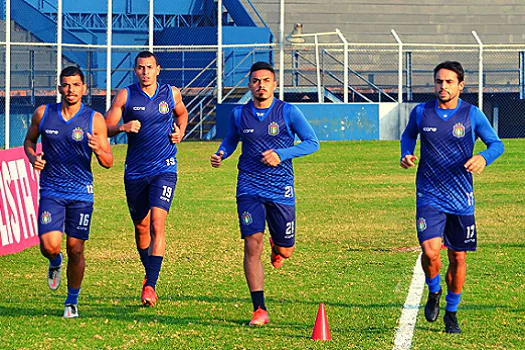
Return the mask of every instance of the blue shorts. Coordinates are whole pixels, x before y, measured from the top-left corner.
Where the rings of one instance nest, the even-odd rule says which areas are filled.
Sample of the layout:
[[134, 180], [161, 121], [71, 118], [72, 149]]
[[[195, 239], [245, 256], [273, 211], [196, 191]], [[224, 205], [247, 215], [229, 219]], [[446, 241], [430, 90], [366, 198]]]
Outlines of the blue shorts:
[[255, 196], [245, 194], [237, 197], [237, 206], [241, 235], [243, 239], [246, 237], [259, 232], [264, 232], [266, 221], [268, 222], [269, 232], [275, 244], [279, 246], [288, 248], [294, 246], [295, 242], [295, 232], [296, 224], [295, 205], [285, 205], [277, 203]]
[[88, 240], [93, 209], [93, 202], [77, 201], [57, 198], [41, 197], [39, 202], [38, 215], [38, 230], [39, 236], [52, 231], [59, 231], [64, 233], [69, 236], [83, 240]]
[[139, 179], [129, 180], [125, 180], [125, 188], [128, 206], [132, 220], [141, 220], [147, 216], [151, 208], [155, 207], [163, 209], [169, 212], [177, 182], [177, 173], [164, 173]]
[[475, 251], [477, 244], [477, 233], [474, 215], [457, 215], [445, 213], [435, 208], [428, 206], [417, 207], [416, 220], [416, 227], [420, 244], [425, 241], [437, 237], [442, 237], [445, 245], [452, 250], [457, 251]]

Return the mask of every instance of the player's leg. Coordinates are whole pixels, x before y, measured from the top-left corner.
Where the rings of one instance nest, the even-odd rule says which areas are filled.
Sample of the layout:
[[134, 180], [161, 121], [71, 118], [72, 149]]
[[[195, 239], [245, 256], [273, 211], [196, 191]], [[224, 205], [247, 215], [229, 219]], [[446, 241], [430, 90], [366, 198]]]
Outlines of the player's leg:
[[445, 244], [448, 248], [448, 253], [449, 265], [446, 278], [448, 290], [446, 298], [445, 317], [445, 329], [447, 333], [460, 333], [461, 331], [457, 319], [457, 312], [459, 304], [461, 300], [462, 290], [466, 277], [466, 259], [467, 251], [475, 251], [477, 244], [477, 237], [475, 219], [473, 215], [463, 216], [453, 215], [449, 215], [448, 218], [444, 236]]
[[49, 260], [47, 279], [48, 287], [52, 290], [58, 289], [61, 281], [61, 275], [63, 256], [61, 252], [62, 233], [65, 217], [65, 206], [63, 201], [59, 201], [49, 198], [42, 197], [39, 202], [39, 213], [38, 228], [40, 244], [40, 250], [43, 256]]
[[89, 239], [89, 234], [93, 211], [93, 203], [78, 201], [71, 201], [66, 210], [66, 222], [65, 229], [67, 236], [67, 248], [68, 262], [67, 266], [68, 288], [68, 292], [65, 303], [64, 318], [70, 318], [78, 317], [78, 299], [85, 270], [85, 260], [84, 251], [85, 241]]
[[428, 287], [429, 291], [427, 302], [425, 306], [425, 318], [430, 322], [436, 321], [439, 315], [440, 308], [439, 304], [442, 293], [440, 282], [441, 282], [440, 270], [442, 265], [440, 254], [442, 242], [442, 237], [446, 222], [446, 214], [432, 207], [425, 206], [417, 208], [416, 219], [416, 226], [418, 234], [418, 239], [422, 249], [421, 265], [425, 273], [425, 281]]
[[264, 271], [261, 259], [263, 248], [263, 234], [265, 227], [265, 223], [266, 211], [262, 202], [256, 197], [248, 195], [242, 195], [237, 198], [237, 206], [241, 235], [244, 240], [244, 254], [243, 265], [246, 279], [250, 292], [254, 311], [250, 325], [253, 326], [261, 326], [269, 322], [269, 318], [266, 308], [264, 297]]
[[144, 267], [144, 273], [146, 274], [148, 263], [149, 250], [151, 238], [150, 232], [149, 193], [149, 184], [147, 179], [138, 179], [136, 180], [125, 180], [125, 189], [129, 212], [134, 224], [135, 241], [141, 262]]
[[295, 204], [291, 205], [285, 205], [272, 202], [268, 202], [266, 205], [268, 226], [271, 235], [270, 242], [272, 251], [271, 254], [271, 262], [273, 266], [277, 268], [281, 267], [285, 259], [291, 257], [295, 248], [296, 218]]

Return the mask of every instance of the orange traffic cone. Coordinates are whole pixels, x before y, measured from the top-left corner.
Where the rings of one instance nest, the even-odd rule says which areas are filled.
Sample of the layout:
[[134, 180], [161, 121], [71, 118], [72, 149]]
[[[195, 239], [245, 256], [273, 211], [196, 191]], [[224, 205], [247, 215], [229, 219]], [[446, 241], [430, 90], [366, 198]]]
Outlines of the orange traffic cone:
[[322, 302], [319, 307], [314, 327], [312, 335], [312, 340], [331, 340], [331, 336], [326, 313], [325, 306]]

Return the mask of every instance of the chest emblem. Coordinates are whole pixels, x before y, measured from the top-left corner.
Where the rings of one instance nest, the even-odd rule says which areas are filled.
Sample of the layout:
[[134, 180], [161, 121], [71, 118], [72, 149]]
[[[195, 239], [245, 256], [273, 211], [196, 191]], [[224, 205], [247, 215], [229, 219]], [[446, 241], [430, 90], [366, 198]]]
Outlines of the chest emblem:
[[279, 134], [279, 124], [276, 122], [271, 122], [268, 127], [268, 134], [272, 136], [275, 136]]
[[161, 101], [159, 104], [159, 112], [163, 114], [167, 114], [169, 111], [169, 107], [167, 102], [165, 101]]
[[81, 127], [76, 127], [72, 132], [71, 136], [73, 140], [78, 141], [82, 141], [84, 138], [84, 132]]
[[458, 138], [461, 138], [465, 136], [465, 127], [464, 125], [460, 123], [456, 123], [453, 128], [452, 135]]

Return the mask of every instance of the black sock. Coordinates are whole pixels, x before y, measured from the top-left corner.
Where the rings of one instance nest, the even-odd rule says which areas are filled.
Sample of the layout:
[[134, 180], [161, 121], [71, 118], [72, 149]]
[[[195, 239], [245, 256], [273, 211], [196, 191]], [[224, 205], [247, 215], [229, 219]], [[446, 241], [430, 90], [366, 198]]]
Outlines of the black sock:
[[257, 291], [251, 292], [251, 297], [254, 309], [255, 312], [259, 307], [264, 310], [266, 310], [266, 307], [264, 301], [264, 292], [262, 289], [261, 291]]

